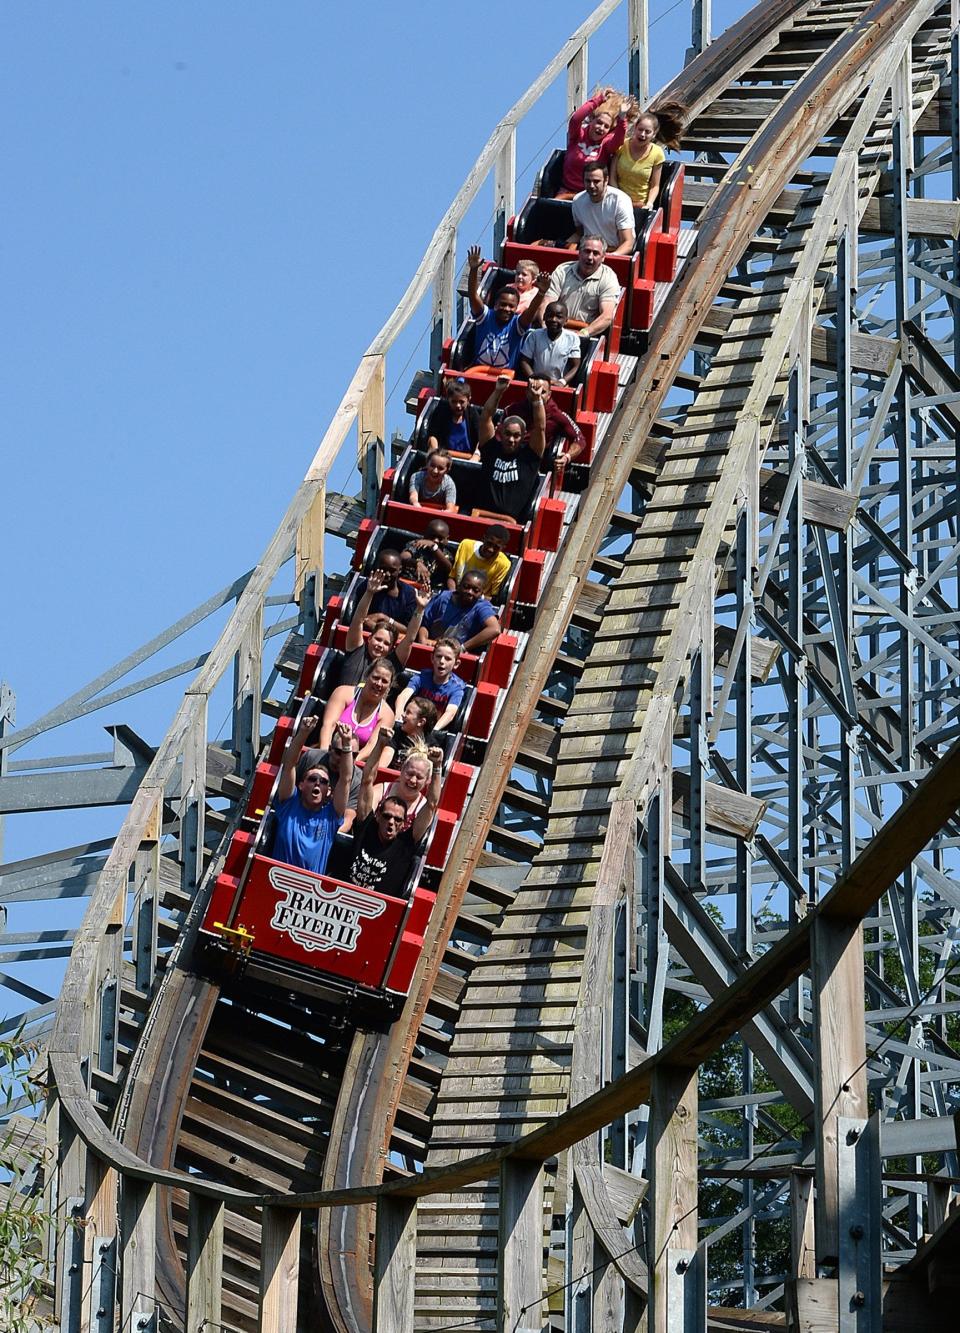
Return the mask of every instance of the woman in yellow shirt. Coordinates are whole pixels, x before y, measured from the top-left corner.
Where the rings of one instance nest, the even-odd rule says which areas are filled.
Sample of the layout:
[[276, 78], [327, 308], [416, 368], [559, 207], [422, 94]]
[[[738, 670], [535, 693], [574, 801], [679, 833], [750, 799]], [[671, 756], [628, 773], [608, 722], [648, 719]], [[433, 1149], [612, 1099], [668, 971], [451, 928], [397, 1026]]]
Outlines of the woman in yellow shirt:
[[636, 206], [651, 209], [656, 206], [665, 154], [662, 144], [674, 148], [679, 147], [679, 137], [685, 120], [686, 108], [672, 103], [653, 111], [648, 111], [640, 115], [633, 125], [627, 139], [612, 158], [610, 168], [610, 184], [626, 192]]

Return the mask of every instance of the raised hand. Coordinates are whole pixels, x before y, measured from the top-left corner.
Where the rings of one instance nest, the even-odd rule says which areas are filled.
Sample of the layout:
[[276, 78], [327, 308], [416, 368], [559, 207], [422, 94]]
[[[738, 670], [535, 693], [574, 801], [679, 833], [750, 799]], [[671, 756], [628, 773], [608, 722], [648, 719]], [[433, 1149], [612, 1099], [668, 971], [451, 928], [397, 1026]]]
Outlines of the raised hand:
[[319, 725], [321, 719], [316, 715], [311, 714], [304, 717], [297, 729], [296, 737], [302, 741], [311, 731]]
[[551, 273], [542, 271], [538, 274], [534, 284], [538, 292], [545, 293], [549, 287], [552, 277]]
[[427, 756], [435, 768], [441, 767], [443, 759], [443, 751], [441, 747], [436, 746], [428, 747]]
[[338, 722], [334, 728], [333, 741], [333, 748], [344, 753], [352, 753], [352, 731], [349, 725]]
[[382, 590], [388, 586], [390, 582], [390, 575], [388, 571], [376, 569], [370, 573], [368, 580], [368, 588], [375, 592]]
[[425, 609], [432, 595], [432, 590], [430, 586], [428, 577], [425, 575], [421, 580], [414, 588], [414, 595], [417, 606], [421, 610]]
[[482, 248], [478, 245], [470, 246], [467, 253], [468, 265], [471, 270], [475, 270], [479, 268], [482, 262]]

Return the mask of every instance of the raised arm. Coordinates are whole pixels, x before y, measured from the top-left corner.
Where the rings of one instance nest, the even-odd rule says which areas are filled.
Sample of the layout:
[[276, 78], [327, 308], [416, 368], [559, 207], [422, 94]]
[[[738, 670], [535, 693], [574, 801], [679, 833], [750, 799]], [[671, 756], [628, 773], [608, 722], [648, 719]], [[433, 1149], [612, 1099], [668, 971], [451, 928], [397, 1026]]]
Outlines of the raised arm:
[[396, 711], [396, 715], [402, 717], [406, 705], [414, 695], [414, 690], [412, 685], [408, 685], [398, 696], [395, 705]]
[[495, 434], [495, 427], [494, 418], [504, 392], [510, 382], [510, 377], [501, 375], [497, 379], [493, 390], [487, 400], [482, 411], [478, 428], [478, 449], [474, 452], [473, 460], [479, 459], [479, 446], [489, 442]]
[[432, 777], [424, 804], [414, 819], [411, 832], [415, 842], [420, 843], [428, 832], [439, 805], [441, 790], [443, 751], [438, 747], [430, 747], [428, 754], [432, 764]]
[[319, 741], [320, 748], [326, 749], [330, 746], [335, 726], [354, 695], [354, 688], [351, 684], [336, 687], [325, 706]]
[[532, 400], [532, 418], [528, 441], [529, 446], [539, 458], [543, 457], [546, 446], [546, 417], [543, 399], [544, 388], [541, 383], [535, 387], [531, 386], [533, 395]]
[[373, 570], [368, 578], [366, 586], [359, 599], [348, 629], [345, 644], [346, 651], [352, 651], [361, 646], [363, 642], [363, 622], [369, 613], [373, 596], [386, 585], [387, 579], [384, 571]]
[[552, 273], [540, 272], [535, 280], [535, 286], [537, 290], [537, 295], [520, 315], [519, 320], [520, 327], [527, 329], [539, 318], [552, 277]]
[[341, 818], [345, 815], [348, 805], [353, 772], [352, 734], [349, 727], [337, 723], [331, 747], [341, 754], [339, 774], [332, 796], [334, 809]]
[[316, 715], [310, 714], [305, 716], [291, 738], [290, 742], [286, 748], [282, 759], [280, 779], [277, 794], [278, 801], [285, 801], [292, 796], [296, 788], [296, 766], [305, 744], [307, 737], [317, 725], [319, 719]]
[[392, 738], [392, 730], [380, 726], [372, 748], [364, 766], [363, 775], [357, 801], [357, 820], [363, 820], [371, 813], [376, 803], [374, 798], [377, 784], [377, 772], [382, 759], [383, 750], [388, 740]]
[[482, 252], [480, 246], [471, 246], [468, 251], [468, 297], [472, 314], [475, 319], [481, 318], [486, 309], [479, 295], [479, 274], [482, 261]]
[[572, 113], [568, 122], [568, 134], [567, 138], [568, 146], [572, 146], [579, 141], [580, 130], [584, 120], [589, 116], [592, 111], [599, 107], [613, 90], [606, 88], [601, 90], [583, 104]]
[[420, 583], [414, 587], [414, 594], [416, 601], [416, 609], [407, 624], [402, 639], [397, 643], [394, 653], [401, 666], [405, 668], [413, 645], [417, 640], [418, 633], [422, 625], [424, 611], [432, 595], [429, 584]]

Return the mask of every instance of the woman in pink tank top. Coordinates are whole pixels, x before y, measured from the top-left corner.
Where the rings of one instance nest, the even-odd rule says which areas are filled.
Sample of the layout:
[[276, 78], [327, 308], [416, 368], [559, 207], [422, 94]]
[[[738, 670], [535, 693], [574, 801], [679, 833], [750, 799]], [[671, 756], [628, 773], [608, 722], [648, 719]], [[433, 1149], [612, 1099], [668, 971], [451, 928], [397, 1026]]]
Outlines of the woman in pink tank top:
[[387, 659], [379, 659], [367, 671], [360, 687], [356, 692], [351, 685], [341, 686], [334, 690], [325, 708], [319, 743], [321, 747], [328, 747], [336, 722], [343, 722], [357, 735], [361, 747], [356, 759], [363, 762], [373, 747], [373, 737], [379, 727], [392, 728], [395, 720], [394, 710], [385, 702], [394, 684], [396, 671]]

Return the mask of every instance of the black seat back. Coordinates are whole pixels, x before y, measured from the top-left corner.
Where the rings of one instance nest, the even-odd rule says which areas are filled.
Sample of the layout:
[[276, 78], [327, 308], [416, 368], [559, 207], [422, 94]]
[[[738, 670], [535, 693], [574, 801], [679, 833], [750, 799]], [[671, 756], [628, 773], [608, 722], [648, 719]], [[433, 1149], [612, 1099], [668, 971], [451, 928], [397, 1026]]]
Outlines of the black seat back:
[[538, 174], [535, 185], [535, 193], [542, 197], [554, 197], [562, 187], [563, 169], [565, 150], [557, 148], [553, 151], [550, 157]]
[[476, 325], [474, 320], [467, 319], [458, 334], [451, 350], [450, 367], [455, 370], [461, 370], [468, 369], [476, 363], [476, 343], [475, 339]]
[[572, 202], [568, 200], [559, 200], [547, 197], [531, 196], [525, 204], [514, 226], [514, 241], [523, 244], [532, 244], [542, 239], [563, 243], [573, 234]]

